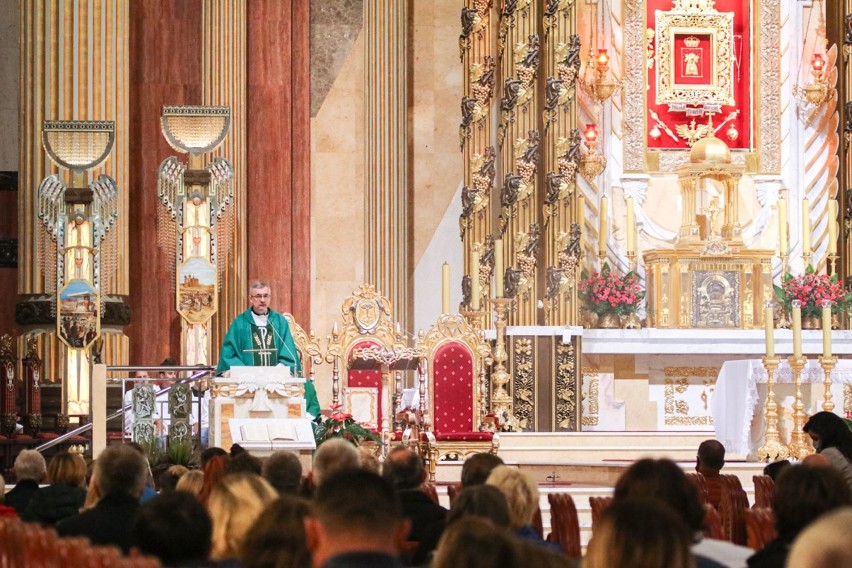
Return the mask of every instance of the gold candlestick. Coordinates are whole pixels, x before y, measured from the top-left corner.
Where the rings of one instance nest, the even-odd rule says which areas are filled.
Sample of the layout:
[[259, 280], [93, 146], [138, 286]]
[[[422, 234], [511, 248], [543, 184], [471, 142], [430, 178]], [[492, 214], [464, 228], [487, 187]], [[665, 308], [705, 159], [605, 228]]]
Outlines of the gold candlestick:
[[493, 413], [506, 423], [511, 423], [513, 418], [512, 411], [513, 400], [506, 387], [512, 378], [506, 370], [505, 362], [508, 356], [505, 346], [505, 332], [508, 312], [514, 302], [513, 298], [493, 298], [488, 300], [494, 307], [496, 318], [495, 324], [496, 330], [496, 338], [493, 356], [494, 362], [494, 369], [492, 373], [492, 385], [491, 408]]
[[828, 256], [830, 264], [830, 271], [831, 275], [836, 274], [836, 263], [838, 258], [838, 254], [829, 254]]
[[782, 276], [788, 273], [789, 272], [788, 259], [789, 258], [787, 254], [779, 254], [781, 263], [782, 273], [781, 271]]
[[788, 449], [781, 441], [778, 429], [778, 406], [775, 400], [774, 387], [774, 375], [780, 363], [780, 358], [772, 356], [766, 356], [761, 359], [767, 371], [767, 396], [764, 407], [765, 426], [766, 430], [764, 442], [758, 450], [757, 455], [759, 461], [773, 461], [786, 459], [788, 455]]
[[483, 322], [486, 312], [482, 310], [461, 310], [461, 315], [464, 316], [469, 323], [477, 332], [481, 332], [483, 328]]
[[630, 272], [635, 272], [637, 268], [637, 255], [636, 251], [632, 251], [628, 250], [626, 253], [628, 260], [628, 267]]
[[788, 357], [788, 362], [792, 370], [794, 376], [795, 390], [795, 398], [793, 408], [793, 427], [790, 440], [788, 447], [790, 457], [796, 459], [800, 460], [814, 452], [803, 431], [803, 427], [806, 416], [804, 412], [804, 406], [802, 398], [802, 373], [807, 361], [805, 356], [796, 357], [792, 355]]
[[837, 358], [834, 356], [819, 356], [819, 363], [823, 370], [824, 374], [824, 388], [825, 386], [824, 400], [822, 407], [823, 410], [829, 412], [833, 412], [835, 406], [832, 400], [833, 396], [830, 389], [832, 384], [831, 373], [837, 364]]

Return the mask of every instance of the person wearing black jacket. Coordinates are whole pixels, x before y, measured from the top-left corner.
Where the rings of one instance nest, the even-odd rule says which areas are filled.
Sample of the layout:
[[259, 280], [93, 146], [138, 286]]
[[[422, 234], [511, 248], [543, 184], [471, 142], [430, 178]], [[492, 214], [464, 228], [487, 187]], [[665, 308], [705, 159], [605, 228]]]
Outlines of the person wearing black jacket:
[[28, 522], [36, 522], [46, 525], [54, 525], [62, 519], [78, 514], [85, 502], [86, 492], [84, 487], [87, 467], [85, 461], [79, 455], [66, 452], [55, 456], [51, 459], [47, 472], [48, 479], [52, 485], [41, 489], [34, 494], [22, 519]]

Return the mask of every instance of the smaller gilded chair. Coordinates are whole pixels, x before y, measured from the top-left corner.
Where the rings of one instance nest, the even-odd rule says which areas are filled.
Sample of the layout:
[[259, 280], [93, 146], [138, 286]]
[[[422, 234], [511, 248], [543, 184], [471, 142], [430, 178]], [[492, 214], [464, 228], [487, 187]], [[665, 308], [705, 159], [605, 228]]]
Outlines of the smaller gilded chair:
[[482, 452], [497, 453], [499, 448], [499, 436], [495, 419], [486, 415], [487, 395], [485, 363], [490, 351], [480, 334], [469, 325], [463, 316], [454, 314], [443, 314], [428, 332], [420, 335], [417, 345], [422, 352], [427, 370], [425, 387], [427, 416], [425, 420], [426, 438], [430, 455], [429, 463], [430, 475], [433, 481], [438, 461], [462, 461], [472, 454]]

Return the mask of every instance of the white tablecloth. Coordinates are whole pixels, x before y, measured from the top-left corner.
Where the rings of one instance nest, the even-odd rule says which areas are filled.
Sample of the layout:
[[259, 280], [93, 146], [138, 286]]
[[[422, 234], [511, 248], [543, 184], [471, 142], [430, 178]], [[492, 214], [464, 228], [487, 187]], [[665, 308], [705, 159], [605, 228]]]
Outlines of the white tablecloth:
[[[759, 399], [757, 384], [767, 382], [767, 374], [760, 359], [726, 361], [720, 369], [711, 403], [711, 410], [716, 432], [716, 437], [726, 448], [729, 453], [750, 455], [754, 450], [750, 443], [750, 434], [752, 421], [756, 413], [763, 413], [763, 404], [758, 408]], [[852, 360], [841, 358], [832, 373], [832, 384], [837, 385], [852, 383]], [[809, 359], [803, 373], [803, 383], [823, 383], [824, 374], [816, 357]], [[786, 360], [782, 360], [774, 379], [779, 383], [793, 383], [793, 374]], [[832, 389], [835, 411], [842, 412], [843, 400], [842, 391]]]

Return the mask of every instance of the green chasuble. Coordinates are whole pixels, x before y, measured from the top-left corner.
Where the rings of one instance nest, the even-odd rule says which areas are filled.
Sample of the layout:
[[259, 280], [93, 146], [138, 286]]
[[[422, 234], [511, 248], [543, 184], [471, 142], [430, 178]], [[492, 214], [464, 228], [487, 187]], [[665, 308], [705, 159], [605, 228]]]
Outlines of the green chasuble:
[[[234, 319], [223, 341], [216, 373], [220, 374], [228, 370], [233, 366], [258, 366], [262, 365], [273, 366], [280, 364], [290, 367], [293, 376], [302, 376], [302, 370], [297, 351], [288, 323], [282, 315], [269, 309], [266, 328], [256, 326], [250, 308]], [[305, 381], [306, 411], [315, 418], [320, 415], [320, 407], [313, 382]], [[250, 351], [269, 348], [270, 352]]]

